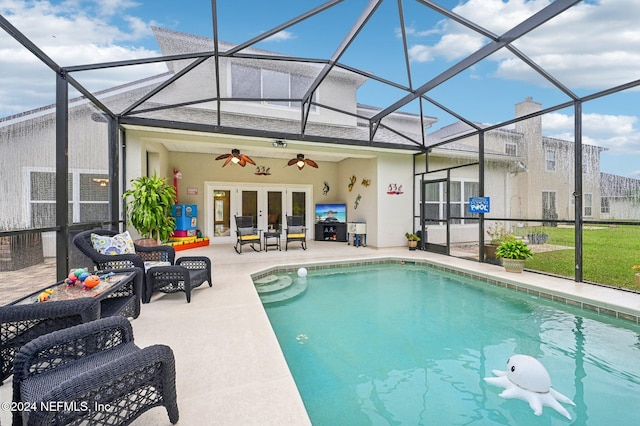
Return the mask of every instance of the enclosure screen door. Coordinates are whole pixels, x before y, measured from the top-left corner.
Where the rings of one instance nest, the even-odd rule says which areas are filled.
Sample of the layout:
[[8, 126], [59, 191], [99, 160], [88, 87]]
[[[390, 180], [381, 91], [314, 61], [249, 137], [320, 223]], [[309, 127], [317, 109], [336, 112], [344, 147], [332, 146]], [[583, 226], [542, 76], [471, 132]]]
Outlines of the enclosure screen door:
[[426, 229], [420, 246], [429, 251], [440, 253], [448, 253], [447, 246], [448, 223], [449, 201], [448, 191], [449, 189], [449, 184], [447, 179], [424, 181], [422, 196], [422, 221]]

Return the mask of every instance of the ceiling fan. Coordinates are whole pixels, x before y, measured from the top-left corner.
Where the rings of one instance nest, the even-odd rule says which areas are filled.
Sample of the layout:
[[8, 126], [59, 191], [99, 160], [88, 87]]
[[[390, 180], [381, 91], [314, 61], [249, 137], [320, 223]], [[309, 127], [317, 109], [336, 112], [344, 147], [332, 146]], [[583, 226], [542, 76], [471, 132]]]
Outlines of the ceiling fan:
[[220, 155], [214, 159], [219, 160], [226, 159], [222, 167], [226, 166], [230, 162], [235, 163], [233, 164], [238, 164], [243, 167], [248, 163], [253, 165], [257, 165], [251, 158], [244, 154], [241, 154], [238, 149], [232, 149], [232, 153]]
[[305, 163], [312, 167], [317, 168], [318, 168], [318, 164], [312, 160], [310, 159], [305, 159], [304, 155], [302, 154], [297, 154], [296, 158], [294, 158], [288, 161], [287, 165], [289, 166], [296, 165], [300, 171], [304, 167]]

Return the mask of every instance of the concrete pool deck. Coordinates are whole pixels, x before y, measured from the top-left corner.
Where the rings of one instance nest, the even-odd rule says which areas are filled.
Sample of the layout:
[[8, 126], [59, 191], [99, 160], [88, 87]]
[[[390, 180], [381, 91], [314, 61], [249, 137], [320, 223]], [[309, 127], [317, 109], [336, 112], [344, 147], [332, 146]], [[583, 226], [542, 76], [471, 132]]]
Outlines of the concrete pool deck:
[[[176, 356], [178, 405], [180, 410], [180, 424], [243, 425], [311, 425], [276, 338], [253, 285], [251, 276], [274, 267], [295, 267], [302, 264], [329, 264], [391, 258], [431, 262], [442, 268], [456, 270], [492, 282], [502, 282], [521, 291], [542, 292], [562, 300], [566, 298], [583, 303], [585, 308], [598, 310], [600, 305], [608, 313], [622, 312], [627, 319], [640, 317], [640, 294], [610, 289], [532, 273], [515, 274], [504, 272], [503, 267], [419, 251], [410, 252], [406, 247], [379, 249], [368, 247], [355, 247], [339, 243], [310, 241], [308, 250], [304, 251], [296, 244], [288, 251], [253, 252], [249, 247], [242, 255], [236, 254], [231, 245], [216, 245], [178, 252], [178, 256], [203, 255], [211, 257], [213, 265], [213, 287], [201, 286], [192, 293], [191, 303], [187, 304], [183, 293], [154, 295], [150, 304], [143, 305], [140, 317], [132, 321], [136, 343], [142, 347], [158, 343], [169, 345]], [[165, 409], [159, 406], [144, 414], [136, 421], [136, 425], [170, 425]], [[0, 401], [11, 401], [11, 377], [0, 388]], [[0, 424], [11, 424], [10, 412], [0, 411]]]

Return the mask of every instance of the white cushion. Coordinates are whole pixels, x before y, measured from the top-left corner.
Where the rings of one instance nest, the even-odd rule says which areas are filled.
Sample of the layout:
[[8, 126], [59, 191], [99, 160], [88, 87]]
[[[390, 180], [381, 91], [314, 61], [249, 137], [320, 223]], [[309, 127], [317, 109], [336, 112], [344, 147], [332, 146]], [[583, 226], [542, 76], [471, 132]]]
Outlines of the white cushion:
[[111, 236], [105, 236], [92, 233], [91, 238], [92, 244], [95, 250], [102, 254], [112, 255], [125, 254], [135, 254], [135, 248], [134, 243], [128, 231], [125, 232]]

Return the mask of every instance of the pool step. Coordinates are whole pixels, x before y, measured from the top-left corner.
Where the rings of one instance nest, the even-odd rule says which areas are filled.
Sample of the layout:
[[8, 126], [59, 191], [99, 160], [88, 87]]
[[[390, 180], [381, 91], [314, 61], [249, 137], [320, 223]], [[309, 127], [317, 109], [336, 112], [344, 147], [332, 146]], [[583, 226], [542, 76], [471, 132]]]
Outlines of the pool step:
[[287, 276], [282, 276], [270, 275], [258, 280], [257, 279], [254, 283], [257, 290], [260, 294], [270, 293], [282, 290], [292, 285], [293, 281], [291, 277]]
[[269, 304], [281, 302], [297, 297], [306, 291], [307, 285], [307, 280], [304, 278], [295, 278], [285, 275], [280, 276], [270, 275], [254, 281], [255, 286], [258, 293], [263, 304]]

